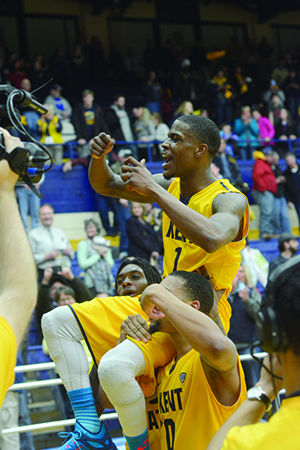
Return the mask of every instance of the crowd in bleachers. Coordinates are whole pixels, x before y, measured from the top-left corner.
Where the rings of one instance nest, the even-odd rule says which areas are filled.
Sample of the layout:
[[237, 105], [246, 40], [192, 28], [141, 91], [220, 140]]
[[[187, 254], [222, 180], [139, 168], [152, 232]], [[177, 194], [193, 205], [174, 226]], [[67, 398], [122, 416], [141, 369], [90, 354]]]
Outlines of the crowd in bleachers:
[[[130, 155], [140, 159], [148, 155], [147, 143], [157, 141], [150, 146], [153, 160], [161, 160], [161, 142], [165, 139], [174, 120], [181, 114], [193, 114], [204, 115], [215, 120], [220, 128], [221, 146], [211, 168], [217, 178], [227, 178], [247, 196], [252, 188], [252, 197], [260, 208], [260, 238], [264, 240], [278, 238], [281, 262], [293, 256], [299, 248], [291, 231], [288, 209], [294, 205], [300, 221], [300, 172], [295, 155], [300, 134], [299, 125], [300, 89], [300, 50], [284, 55], [278, 61], [274, 61], [272, 48], [265, 39], [256, 46], [250, 42], [242, 48], [233, 39], [225, 53], [212, 52], [208, 53], [200, 41], [192, 48], [185, 46], [176, 34], [158, 49], [149, 41], [140, 59], [130, 47], [124, 56], [116, 48], [106, 57], [100, 41], [94, 37], [89, 44], [76, 44], [73, 55], [67, 55], [60, 48], [49, 61], [39, 54], [30, 62], [4, 48], [0, 49], [0, 84], [8, 83], [28, 91], [36, 89], [51, 77], [55, 80], [36, 94], [47, 105], [48, 113], [42, 117], [30, 110], [22, 110], [22, 121], [31, 133], [49, 147], [55, 162], [66, 173], [79, 164], [87, 167], [89, 159], [89, 141], [102, 130], [108, 133], [118, 141], [109, 161], [117, 174], [125, 158]], [[105, 297], [114, 294], [113, 268], [115, 264], [114, 256], [118, 261], [126, 255], [144, 257], [160, 268], [162, 254], [161, 229], [161, 211], [157, 208], [115, 199], [98, 196], [98, 205], [102, 228], [92, 218], [84, 223], [86, 238], [79, 243], [76, 256], [84, 281], [72, 273], [74, 253], [65, 233], [52, 225], [54, 211], [50, 205], [45, 205], [39, 210], [40, 202], [26, 186], [19, 185], [16, 190], [23, 221], [27, 229], [39, 272], [40, 288], [36, 312], [39, 324], [42, 314], [59, 305], [74, 301], [88, 300], [96, 295]], [[249, 344], [255, 340], [253, 314], [261, 300], [257, 287], [262, 291], [266, 284], [269, 261], [257, 249], [247, 246], [242, 257], [243, 266], [234, 281], [230, 302], [234, 313], [243, 318], [238, 327], [232, 328], [232, 337], [239, 346], [240, 353], [249, 351]], [[239, 165], [239, 160], [254, 160], [252, 187], [244, 180]], [[102, 237], [120, 234], [120, 250], [113, 256], [109, 240]], [[63, 161], [66, 142], [75, 142], [76, 158]], [[247, 372], [249, 385], [255, 383], [258, 373], [250, 368]], [[32, 230], [28, 232], [27, 213], [32, 217]], [[273, 240], [272, 257], [277, 251], [277, 243]], [[281, 164], [278, 158], [285, 158], [286, 164]], [[113, 221], [109, 216], [108, 211], [113, 211]], [[36, 343], [41, 344], [40, 331]], [[108, 94], [104, 90], [109, 85]], [[57, 400], [60, 408], [62, 400]]]

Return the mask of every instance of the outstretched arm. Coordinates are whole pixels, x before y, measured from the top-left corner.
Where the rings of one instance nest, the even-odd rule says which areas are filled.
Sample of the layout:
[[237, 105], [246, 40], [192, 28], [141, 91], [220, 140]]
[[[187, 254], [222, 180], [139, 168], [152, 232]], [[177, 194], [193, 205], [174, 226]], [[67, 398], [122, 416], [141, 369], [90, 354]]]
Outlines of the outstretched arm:
[[[153, 203], [154, 201], [153, 196], [140, 194], [131, 189], [127, 184], [123, 182], [122, 178], [111, 170], [105, 158], [106, 155], [112, 151], [114, 143], [114, 141], [107, 133], [101, 133], [93, 139], [90, 151], [92, 156], [89, 169], [89, 180], [94, 190], [100, 194], [108, 196], [127, 199], [133, 201], [144, 203]], [[143, 177], [152, 185], [154, 190], [161, 186], [167, 188], [170, 182], [166, 181], [161, 174], [159, 174], [152, 176], [143, 163], [141, 165], [141, 172]]]
[[[6, 160], [0, 160], [0, 261], [1, 265], [0, 276], [0, 314], [12, 327], [16, 336], [17, 344], [21, 342], [23, 334], [26, 328], [37, 298], [37, 280], [35, 266], [32, 254], [20, 216], [14, 192], [14, 187], [18, 177], [10, 168]], [[11, 136], [5, 129], [0, 129], [2, 131], [7, 152], [11, 152], [15, 147], [23, 145], [19, 139]]]

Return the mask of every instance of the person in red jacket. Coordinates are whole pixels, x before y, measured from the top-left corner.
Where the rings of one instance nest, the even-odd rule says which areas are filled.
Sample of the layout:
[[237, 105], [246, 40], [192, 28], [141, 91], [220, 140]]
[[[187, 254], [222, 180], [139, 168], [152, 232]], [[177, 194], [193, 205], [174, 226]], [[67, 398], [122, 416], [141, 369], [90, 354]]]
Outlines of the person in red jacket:
[[267, 240], [273, 237], [273, 226], [274, 204], [275, 195], [277, 191], [277, 187], [276, 178], [272, 170], [271, 166], [273, 155], [273, 150], [270, 148], [266, 148], [263, 153], [258, 151], [253, 153], [256, 160], [253, 166], [252, 179], [253, 179], [252, 196], [255, 202], [259, 205], [260, 211], [260, 218], [259, 222], [260, 238]]

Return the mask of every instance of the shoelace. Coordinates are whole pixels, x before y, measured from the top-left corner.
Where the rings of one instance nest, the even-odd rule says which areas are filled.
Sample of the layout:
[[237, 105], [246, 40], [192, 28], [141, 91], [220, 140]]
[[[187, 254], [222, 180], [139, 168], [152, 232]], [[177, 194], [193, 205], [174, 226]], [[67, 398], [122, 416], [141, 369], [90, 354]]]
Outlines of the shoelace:
[[62, 432], [58, 433], [58, 437], [64, 438], [65, 439], [62, 445], [66, 443], [69, 439], [73, 437], [76, 438], [80, 439], [82, 435], [81, 431], [76, 431], [72, 432]]

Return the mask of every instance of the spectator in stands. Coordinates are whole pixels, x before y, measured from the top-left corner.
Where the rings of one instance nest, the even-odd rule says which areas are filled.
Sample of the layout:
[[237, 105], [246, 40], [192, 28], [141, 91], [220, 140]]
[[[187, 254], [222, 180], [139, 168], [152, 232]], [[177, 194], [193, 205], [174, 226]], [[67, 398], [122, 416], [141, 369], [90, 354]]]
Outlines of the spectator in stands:
[[272, 139], [275, 135], [275, 129], [273, 125], [270, 120], [266, 117], [262, 115], [262, 112], [260, 107], [259, 106], [255, 106], [252, 110], [252, 114], [254, 119], [257, 121], [259, 129], [259, 134], [261, 139], [264, 140], [264, 145], [270, 145], [271, 138]]
[[260, 218], [259, 222], [260, 238], [266, 240], [270, 239], [273, 235], [274, 202], [275, 195], [277, 191], [277, 187], [276, 178], [272, 170], [271, 165], [273, 161], [273, 149], [267, 148], [264, 153], [256, 151], [254, 154], [256, 160], [253, 166], [252, 178], [253, 180], [252, 195], [255, 201], [259, 205], [260, 211]]
[[257, 140], [259, 137], [259, 129], [258, 125], [256, 121], [251, 114], [251, 110], [249, 106], [244, 106], [242, 109], [240, 118], [235, 119], [234, 126], [234, 131], [239, 137], [238, 146], [240, 154], [242, 159], [252, 159], [252, 150], [259, 145]]
[[294, 204], [298, 217], [299, 223], [300, 225], [300, 168], [297, 163], [296, 156], [292, 153], [287, 153], [285, 158], [287, 167], [283, 174], [286, 180], [285, 187], [285, 193], [288, 203], [289, 208]]
[[270, 111], [272, 107], [272, 98], [276, 95], [278, 96], [280, 100], [282, 105], [284, 105], [285, 101], [285, 95], [283, 91], [278, 85], [276, 81], [277, 80], [272, 79], [270, 82], [269, 89], [264, 93], [263, 98], [264, 101], [267, 105]]
[[154, 230], [151, 225], [147, 223], [144, 219], [144, 207], [141, 203], [133, 202], [131, 205], [131, 217], [127, 220], [126, 225], [127, 233], [129, 241], [129, 256], [139, 257], [149, 261], [152, 259], [157, 262], [159, 258], [159, 252], [160, 246], [156, 235]]
[[[111, 134], [118, 141], [126, 141], [130, 142], [134, 141], [134, 133], [133, 120], [128, 113], [125, 108], [126, 100], [124, 96], [119, 94], [114, 97], [114, 102], [110, 107], [106, 114], [106, 122]], [[130, 145], [130, 149], [131, 149], [135, 158], [137, 155], [137, 151], [135, 145]]]
[[[40, 137], [38, 130], [38, 121], [40, 117], [40, 115], [35, 111], [30, 108], [22, 108], [21, 122], [28, 130], [31, 135], [37, 139], [41, 138]], [[31, 92], [31, 82], [28, 78], [24, 78], [21, 83], [21, 88], [27, 92]]]
[[284, 104], [280, 98], [277, 94], [273, 94], [269, 106], [268, 105], [269, 118], [272, 124], [275, 126], [280, 119], [280, 112], [283, 107], [284, 109]]
[[45, 103], [48, 105], [52, 105], [54, 109], [53, 108], [53, 113], [58, 116], [58, 117], [62, 122], [62, 130], [63, 141], [66, 142], [75, 138], [74, 128], [71, 122], [72, 109], [70, 104], [68, 100], [61, 95], [62, 88], [59, 84], [55, 84], [50, 91], [50, 95], [46, 96]]
[[297, 122], [299, 119], [300, 96], [300, 81], [297, 72], [293, 69], [290, 73], [288, 77], [285, 79], [283, 88], [286, 95], [288, 110], [289, 110], [293, 120]]
[[54, 113], [54, 109], [53, 105], [44, 105], [49, 111], [38, 120], [38, 132], [40, 135], [40, 139], [42, 143], [48, 145], [48, 149], [54, 159], [54, 164], [58, 165], [62, 165], [63, 149], [63, 140], [61, 132], [62, 130], [62, 126], [61, 121], [58, 116]]
[[[235, 344], [240, 355], [243, 354], [249, 354], [251, 345], [256, 341], [256, 335], [255, 318], [260, 308], [261, 302], [261, 296], [257, 289], [249, 286], [247, 282], [246, 275], [244, 268], [241, 265], [233, 281], [232, 290], [228, 297], [228, 300], [231, 306], [232, 314], [230, 321], [230, 328], [228, 336]], [[245, 374], [247, 388], [254, 386], [259, 377], [259, 368], [254, 360], [242, 362]]]
[[47, 267], [43, 273], [41, 283], [39, 287], [36, 311], [37, 323], [40, 341], [41, 343], [42, 341], [41, 320], [43, 315], [58, 306], [55, 300], [55, 296], [58, 289], [65, 287], [73, 288], [75, 301], [79, 303], [92, 299], [93, 296], [83, 281], [74, 275], [71, 269], [67, 268], [62, 268], [61, 271], [54, 271], [52, 267]]
[[238, 165], [234, 157], [230, 155], [226, 147], [226, 142], [224, 138], [221, 138], [221, 144], [218, 152], [214, 158], [213, 162], [220, 170], [220, 172], [224, 178], [228, 179], [233, 185], [244, 192], [246, 189], [247, 193], [249, 189], [248, 184], [243, 182], [240, 170]]
[[110, 248], [110, 242], [100, 236], [100, 225], [92, 219], [88, 219], [84, 223], [85, 230], [87, 238], [85, 240], [78, 242], [77, 257], [79, 265], [85, 272], [84, 278], [86, 285], [94, 297], [108, 297], [114, 294], [114, 282], [111, 270], [114, 265], [114, 262]]
[[285, 263], [290, 259], [297, 254], [299, 246], [298, 242], [297, 237], [290, 233], [282, 233], [278, 239], [278, 247], [280, 255], [272, 260], [269, 265], [269, 275], [281, 264]]
[[280, 59], [277, 64], [274, 68], [272, 72], [272, 79], [275, 80], [276, 83], [278, 87], [283, 88], [285, 82], [289, 75], [289, 72], [286, 66], [284, 58], [280, 58]]
[[224, 122], [231, 122], [232, 118], [232, 95], [233, 97], [232, 87], [229, 82], [227, 76], [221, 68], [212, 79], [210, 84], [211, 88], [211, 92], [213, 105], [216, 111], [216, 121], [219, 126]]
[[[155, 129], [154, 124], [151, 118], [151, 112], [146, 108], [141, 106], [133, 109], [133, 114], [135, 118], [134, 123], [134, 129], [135, 135], [138, 141], [147, 142], [154, 140], [155, 133]], [[142, 157], [147, 157], [147, 145], [142, 144], [138, 144], [138, 155], [139, 159], [144, 158]]]
[[150, 71], [148, 75], [148, 77], [143, 89], [144, 93], [145, 103], [146, 107], [150, 110], [151, 113], [160, 113], [161, 111], [160, 96], [161, 98], [161, 85], [159, 81], [157, 79], [156, 72], [154, 71]]
[[244, 269], [249, 286], [253, 287], [257, 287], [259, 281], [263, 288], [266, 287], [268, 274], [269, 264], [266, 258], [262, 254], [259, 249], [251, 247], [248, 238], [246, 240], [246, 245], [241, 253], [241, 257], [242, 265]]
[[45, 270], [48, 266], [61, 268], [64, 267], [71, 267], [71, 260], [74, 256], [74, 253], [67, 237], [64, 231], [53, 226], [54, 210], [50, 204], [44, 204], [40, 209], [39, 215], [41, 224], [40, 226], [30, 231], [29, 238], [30, 243], [39, 274], [39, 280], [41, 280]]
[[72, 120], [75, 129], [76, 137], [78, 141], [79, 147], [78, 146], [79, 157], [85, 157], [89, 155], [89, 146], [91, 139], [102, 131], [105, 130], [109, 131], [100, 107], [94, 103], [94, 91], [87, 89], [82, 92], [82, 102], [75, 107], [73, 111]]
[[275, 235], [279, 235], [284, 232], [291, 233], [291, 228], [286, 197], [285, 196], [285, 186], [286, 180], [282, 172], [281, 168], [279, 164], [279, 155], [275, 150], [272, 154], [273, 158], [271, 167], [275, 175], [276, 179], [277, 187], [277, 191], [275, 195], [274, 212], [274, 231]]
[[[31, 221], [31, 229], [37, 228], [39, 225], [39, 219], [40, 199], [27, 185], [22, 182], [18, 181], [16, 185], [15, 190], [18, 202], [19, 209], [24, 226], [27, 234], [29, 232], [28, 215], [30, 215]], [[45, 176], [43, 175], [40, 182], [34, 184], [35, 188], [39, 191], [40, 186], [44, 181]]]
[[[160, 114], [156, 112], [152, 114], [152, 118], [154, 125], [155, 129], [154, 136], [154, 140], [160, 141], [164, 142], [167, 138], [168, 136], [169, 128], [167, 124], [163, 122], [162, 118]], [[159, 150], [158, 155], [159, 153], [159, 156], [162, 151], [162, 149], [161, 145], [158, 145]]]
[[183, 115], [190, 115], [194, 114], [194, 110], [193, 103], [190, 101], [183, 101], [178, 107], [175, 112], [172, 121], [172, 123], [179, 117]]
[[[283, 108], [280, 111], [279, 119], [275, 125], [275, 130], [276, 132], [275, 137], [282, 141], [291, 140], [295, 140], [297, 137], [297, 133], [295, 125], [287, 109]], [[277, 148], [283, 152], [287, 152], [290, 148], [288, 144], [279, 142], [277, 144]]]
[[13, 64], [13, 68], [9, 73], [8, 78], [11, 84], [18, 89], [22, 89], [21, 88], [22, 79], [27, 78], [27, 74], [25, 72], [24, 64], [24, 59], [20, 58], [16, 58]]

